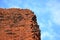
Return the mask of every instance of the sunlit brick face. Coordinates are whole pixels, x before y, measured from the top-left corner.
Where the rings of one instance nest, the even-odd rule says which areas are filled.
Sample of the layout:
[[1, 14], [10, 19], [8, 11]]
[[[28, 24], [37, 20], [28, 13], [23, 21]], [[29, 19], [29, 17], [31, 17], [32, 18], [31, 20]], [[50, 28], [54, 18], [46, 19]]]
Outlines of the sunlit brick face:
[[0, 9], [0, 40], [41, 40], [40, 37], [40, 30], [36, 20], [36, 17], [33, 12], [27, 9], [17, 9], [13, 8], [11, 9]]

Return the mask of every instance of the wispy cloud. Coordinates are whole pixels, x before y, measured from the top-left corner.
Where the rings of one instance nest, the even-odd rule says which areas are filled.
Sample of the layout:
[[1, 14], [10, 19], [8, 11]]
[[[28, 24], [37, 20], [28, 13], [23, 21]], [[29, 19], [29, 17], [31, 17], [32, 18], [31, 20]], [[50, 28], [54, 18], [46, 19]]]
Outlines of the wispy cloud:
[[60, 25], [60, 3], [58, 2], [56, 1], [58, 0], [52, 1], [52, 0], [48, 2], [47, 5], [49, 8], [50, 13], [51, 11], [51, 18], [52, 22], [53, 22], [58, 25]]
[[55, 38], [55, 34], [53, 33], [55, 33], [52, 27], [52, 22], [49, 20], [48, 19], [46, 24], [46, 21], [43, 20], [42, 24], [40, 21], [41, 34], [41, 39], [44, 40], [54, 40]]
[[47, 31], [45, 32], [43, 32], [41, 36], [42, 40], [54, 40], [54, 38], [55, 38], [53, 34], [52, 34]]
[[[45, 31], [42, 30], [42, 33], [41, 33], [42, 34], [41, 37], [42, 37], [42, 40], [46, 40], [46, 37], [49, 38], [48, 40], [56, 40], [58, 36], [60, 38], [60, 35], [54, 31], [55, 31], [53, 27], [53, 23], [55, 23], [56, 25], [60, 25], [60, 3], [57, 0], [51, 0], [49, 1], [45, 4], [48, 9], [51, 15], [50, 15], [50, 18], [49, 21], [47, 20], [45, 22], [40, 23], [40, 25], [42, 29], [45, 29]], [[46, 12], [48, 12], [47, 10]], [[44, 14], [42, 14], [43, 16]], [[47, 22], [49, 22], [47, 23]], [[45, 13], [45, 12], [44, 12]], [[45, 19], [44, 20], [45, 20]], [[47, 25], [46, 24], [47, 24]], [[46, 29], [45, 29], [46, 28]], [[58, 40], [59, 40], [59, 39]]]

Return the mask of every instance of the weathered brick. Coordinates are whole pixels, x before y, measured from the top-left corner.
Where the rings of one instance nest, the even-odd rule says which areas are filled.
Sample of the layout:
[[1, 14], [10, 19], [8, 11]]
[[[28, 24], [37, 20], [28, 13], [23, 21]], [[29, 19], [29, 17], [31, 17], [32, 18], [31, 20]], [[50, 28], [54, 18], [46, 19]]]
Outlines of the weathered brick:
[[40, 36], [40, 32], [39, 25], [37, 23], [36, 14], [35, 16], [34, 12], [30, 11], [32, 10], [26, 9], [19, 9], [15, 8], [5, 9], [0, 8], [0, 40], [41, 40]]

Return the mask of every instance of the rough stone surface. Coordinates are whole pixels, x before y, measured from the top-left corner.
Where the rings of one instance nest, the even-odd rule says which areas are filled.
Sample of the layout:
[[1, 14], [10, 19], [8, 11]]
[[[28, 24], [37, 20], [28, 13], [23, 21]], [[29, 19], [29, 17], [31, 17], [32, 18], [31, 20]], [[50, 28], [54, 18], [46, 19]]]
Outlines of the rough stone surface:
[[41, 40], [40, 37], [40, 32], [39, 27], [36, 20], [36, 15], [34, 15], [34, 12], [30, 11], [32, 10], [26, 9], [19, 9], [15, 8], [5, 9], [0, 8], [0, 40]]

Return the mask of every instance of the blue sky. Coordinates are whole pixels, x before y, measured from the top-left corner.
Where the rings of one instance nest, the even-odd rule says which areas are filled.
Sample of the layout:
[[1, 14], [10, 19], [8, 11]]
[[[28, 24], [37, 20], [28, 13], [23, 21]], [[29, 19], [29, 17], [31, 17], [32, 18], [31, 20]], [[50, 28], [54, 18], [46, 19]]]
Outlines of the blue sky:
[[26, 8], [31, 10], [35, 12], [33, 13], [35, 13], [37, 17], [37, 21], [40, 27], [41, 31], [41, 39], [44, 40], [60, 40], [60, 0], [0, 0], [0, 8], [14, 8], [12, 7], [17, 8], [21, 8], [26, 9]]

